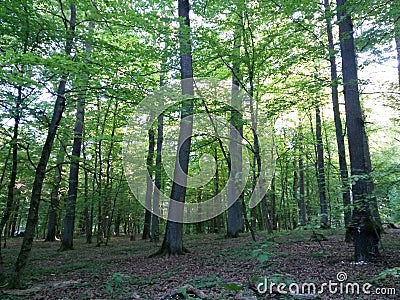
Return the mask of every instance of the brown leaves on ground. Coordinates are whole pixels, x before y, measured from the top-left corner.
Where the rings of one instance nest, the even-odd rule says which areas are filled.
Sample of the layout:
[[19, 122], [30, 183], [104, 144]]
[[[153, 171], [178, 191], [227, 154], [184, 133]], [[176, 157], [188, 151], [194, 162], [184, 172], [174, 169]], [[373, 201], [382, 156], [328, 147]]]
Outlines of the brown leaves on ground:
[[[160, 245], [146, 241], [130, 241], [128, 237], [113, 238], [108, 246], [97, 247], [85, 244], [78, 239], [74, 251], [58, 252], [59, 243], [35, 242], [33, 255], [26, 274], [28, 289], [19, 291], [4, 289], [0, 290], [0, 299], [71, 299], [240, 299], [295, 299], [309, 297], [313, 299], [344, 299], [344, 295], [325, 292], [319, 295], [283, 295], [274, 290], [272, 294], [259, 295], [255, 286], [265, 278], [282, 278], [283, 282], [314, 283], [318, 286], [329, 281], [338, 282], [337, 278], [338, 272], [345, 272], [348, 279], [344, 282], [371, 283], [373, 292], [377, 288], [396, 288], [397, 296], [381, 295], [359, 295], [359, 299], [396, 299], [400, 291], [399, 276], [391, 274], [377, 277], [382, 271], [400, 266], [400, 230], [390, 229], [382, 236], [383, 246], [382, 256], [369, 264], [357, 265], [351, 263], [353, 249], [352, 245], [343, 242], [344, 235], [324, 233], [328, 240], [320, 243], [310, 240], [313, 231], [302, 230], [277, 234], [272, 240], [259, 232], [257, 243], [253, 243], [247, 234], [235, 239], [226, 239], [219, 235], [184, 236], [185, 246], [192, 252], [176, 257], [147, 257], [159, 249]], [[4, 259], [15, 253], [20, 240], [12, 240], [11, 249], [5, 249]], [[350, 300], [356, 295], [350, 295]]]

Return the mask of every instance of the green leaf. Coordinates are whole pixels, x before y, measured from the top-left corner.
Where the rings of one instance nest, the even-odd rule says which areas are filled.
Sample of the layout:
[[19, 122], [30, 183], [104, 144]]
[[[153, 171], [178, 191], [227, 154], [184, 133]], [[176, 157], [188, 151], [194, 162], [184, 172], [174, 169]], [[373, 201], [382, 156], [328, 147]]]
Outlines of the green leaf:
[[238, 284], [234, 283], [219, 283], [219, 286], [223, 287], [228, 290], [233, 291], [240, 291], [244, 289], [244, 287]]

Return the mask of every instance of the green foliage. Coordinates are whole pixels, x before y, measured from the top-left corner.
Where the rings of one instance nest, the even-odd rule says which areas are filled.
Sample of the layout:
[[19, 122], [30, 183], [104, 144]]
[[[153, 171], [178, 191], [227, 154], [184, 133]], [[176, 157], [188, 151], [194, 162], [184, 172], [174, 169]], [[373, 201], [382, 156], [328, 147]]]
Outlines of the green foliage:
[[396, 268], [391, 268], [383, 270], [380, 274], [375, 277], [374, 278], [375, 281], [377, 281], [389, 278], [391, 277], [396, 278], [400, 278], [400, 267], [394, 267]]
[[109, 278], [105, 286], [106, 290], [109, 294], [111, 298], [115, 298], [116, 296], [120, 296], [124, 293], [128, 283], [131, 277], [129, 275], [125, 274], [117, 273], [113, 273]]
[[266, 244], [261, 245], [261, 247], [257, 249], [252, 250], [250, 256], [252, 258], [253, 258], [257, 259], [260, 264], [263, 265], [276, 255], [268, 251], [271, 245], [270, 243], [266, 243]]
[[236, 283], [219, 283], [218, 285], [228, 290], [233, 291], [239, 291], [244, 290], [244, 286]]

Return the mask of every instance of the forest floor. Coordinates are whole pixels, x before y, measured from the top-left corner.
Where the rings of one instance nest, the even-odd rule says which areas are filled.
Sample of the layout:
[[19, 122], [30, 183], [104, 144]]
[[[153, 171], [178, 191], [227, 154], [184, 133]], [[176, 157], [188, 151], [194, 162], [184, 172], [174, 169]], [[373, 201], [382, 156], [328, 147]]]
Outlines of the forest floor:
[[[111, 238], [108, 246], [95, 247], [84, 243], [84, 239], [76, 239], [74, 251], [58, 252], [59, 243], [46, 243], [36, 240], [25, 276], [27, 288], [22, 290], [10, 290], [5, 286], [0, 287], [0, 299], [175, 299], [344, 299], [399, 299], [400, 289], [400, 229], [388, 229], [382, 236], [381, 257], [366, 264], [355, 264], [351, 262], [353, 253], [353, 245], [344, 243], [342, 231], [322, 231], [328, 240], [320, 242], [311, 240], [312, 231], [302, 229], [288, 232], [279, 232], [267, 238], [265, 233], [258, 233], [257, 242], [253, 242], [247, 233], [236, 239], [226, 239], [221, 235], [215, 234], [184, 236], [184, 244], [192, 252], [182, 256], [168, 258], [164, 257], [147, 258], [158, 249], [160, 244], [142, 240], [130, 241], [128, 236]], [[19, 250], [21, 238], [8, 240], [8, 247], [3, 249], [6, 269], [10, 270]], [[272, 290], [264, 289], [264, 284], [258, 286], [262, 293], [257, 293], [257, 286], [265, 281], [269, 284], [276, 283]], [[324, 287], [323, 293], [312, 294], [312, 283], [319, 292]], [[277, 293], [277, 283], [281, 283], [281, 290], [287, 294]], [[391, 293], [395, 287], [397, 295], [381, 295]], [[360, 294], [356, 296], [357, 284], [360, 288]], [[363, 293], [362, 287], [371, 294]]]

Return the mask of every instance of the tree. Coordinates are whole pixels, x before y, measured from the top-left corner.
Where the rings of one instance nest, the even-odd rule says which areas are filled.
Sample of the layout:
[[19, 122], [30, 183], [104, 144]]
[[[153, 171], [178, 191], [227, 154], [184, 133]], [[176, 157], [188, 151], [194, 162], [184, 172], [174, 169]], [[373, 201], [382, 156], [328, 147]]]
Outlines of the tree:
[[227, 227], [227, 237], [232, 238], [238, 237], [239, 233], [243, 231], [243, 200], [244, 194], [240, 193], [238, 198], [236, 198], [237, 193], [236, 188], [241, 185], [240, 181], [242, 180], [242, 151], [241, 144], [243, 132], [242, 113], [240, 110], [242, 106], [241, 100], [238, 94], [240, 82], [240, 54], [242, 29], [239, 23], [234, 30], [233, 56], [232, 67], [232, 89], [231, 98], [232, 108], [230, 118], [231, 128], [230, 126], [229, 157], [228, 167], [229, 171], [229, 177], [233, 179], [228, 181], [228, 204]]
[[[155, 132], [152, 126], [148, 131], [149, 144], [148, 148], [147, 161], [147, 165], [148, 171], [150, 175], [147, 179], [146, 198], [146, 206], [151, 208], [151, 202], [153, 194], [153, 180], [152, 182], [153, 175], [154, 159], [155, 137]], [[142, 239], [146, 239], [150, 238], [151, 220], [152, 215], [150, 210], [146, 209], [145, 210], [144, 227], [142, 237]]]
[[315, 108], [316, 116], [316, 137], [317, 159], [317, 164], [316, 162], [317, 170], [317, 177], [319, 197], [320, 202], [321, 220], [321, 228], [325, 229], [330, 227], [328, 219], [328, 214], [326, 194], [325, 174], [324, 155], [322, 136], [322, 125], [320, 108], [318, 106]]
[[[186, 187], [184, 183], [188, 181], [187, 180], [191, 141], [191, 137], [193, 126], [193, 99], [188, 99], [183, 102], [181, 108], [181, 117], [178, 144], [177, 158], [175, 163], [174, 180], [171, 193], [171, 198], [168, 215], [174, 219], [183, 219], [183, 211], [179, 203], [185, 203]], [[180, 70], [182, 82], [182, 95], [194, 96], [192, 57], [190, 35], [190, 16], [189, 18], [190, 7], [189, 0], [178, 0], [178, 15], [181, 19], [180, 26], [179, 40], [180, 50]], [[161, 249], [155, 254], [170, 255], [182, 254], [187, 251], [183, 246], [182, 238], [183, 230], [183, 223], [175, 221], [167, 220], [165, 235]], [[182, 184], [177, 183], [182, 182]]]
[[365, 126], [365, 122], [361, 107], [359, 96], [357, 67], [354, 41], [352, 19], [350, 13], [348, 13], [346, 0], [337, 0], [337, 14], [339, 22], [339, 31], [342, 62], [342, 67], [344, 90], [346, 113], [346, 122], [348, 130], [348, 141], [349, 147], [351, 172], [354, 182], [352, 187], [354, 206], [353, 216], [351, 225], [354, 247], [355, 251], [354, 256], [355, 261], [359, 262], [367, 260], [372, 255], [378, 254], [378, 245], [380, 238], [380, 230], [381, 226], [379, 216], [377, 209], [376, 199], [373, 194], [373, 184], [370, 172], [370, 156]]
[[[152, 214], [151, 235], [151, 241], [159, 241], [159, 227], [158, 221], [159, 205], [160, 195], [162, 175], [162, 155], [163, 137], [164, 119], [164, 115], [162, 112], [157, 118], [157, 133], [156, 150], [155, 173], [155, 187], [153, 195], [153, 209], [155, 213]], [[164, 74], [160, 74], [160, 86], [164, 86]]]
[[[57, 97], [54, 106], [52, 118], [49, 126], [45, 143], [43, 147], [39, 162], [36, 168], [35, 177], [33, 184], [29, 211], [23, 240], [18, 258], [15, 265], [15, 277], [12, 284], [19, 287], [21, 284], [20, 280], [23, 271], [27, 263], [32, 246], [33, 240], [38, 219], [39, 207], [44, 179], [46, 172], [46, 168], [50, 155], [56, 134], [65, 106], [65, 94], [68, 75], [64, 74], [59, 83], [57, 91]], [[76, 23], [76, 7], [72, 2], [70, 5], [70, 19], [68, 23], [66, 23], [66, 33], [67, 31], [65, 50], [67, 57], [71, 54], [72, 49]]]
[[68, 191], [66, 213], [64, 220], [64, 228], [60, 250], [73, 250], [73, 236], [75, 224], [75, 214], [79, 180], [79, 163], [82, 144], [82, 140], [84, 124], [84, 117], [85, 111], [84, 104], [84, 100], [80, 96], [77, 102], [76, 117], [73, 143], [72, 148]]
[[58, 230], [57, 223], [58, 212], [59, 208], [58, 208], [60, 201], [60, 190], [62, 178], [62, 172], [63, 168], [62, 168], [64, 161], [66, 148], [61, 139], [60, 144], [60, 148], [57, 157], [56, 167], [54, 173], [54, 179], [53, 186], [50, 197], [50, 201], [48, 217], [48, 221], [47, 232], [45, 242], [52, 242], [56, 241], [57, 231]]
[[[332, 26], [331, 21], [332, 17], [330, 15], [331, 13], [329, 0], [324, 0], [324, 4], [326, 16], [326, 29], [328, 41], [328, 48], [330, 67], [331, 93], [332, 102], [334, 117], [335, 129], [339, 162], [340, 174], [342, 189], [342, 196], [344, 212], [344, 223], [346, 228], [350, 226], [351, 216], [350, 184], [349, 182], [345, 147], [344, 136], [340, 113], [339, 106], [338, 77], [336, 60], [333, 37]], [[346, 241], [350, 241], [351, 237], [348, 231], [346, 231]]]

